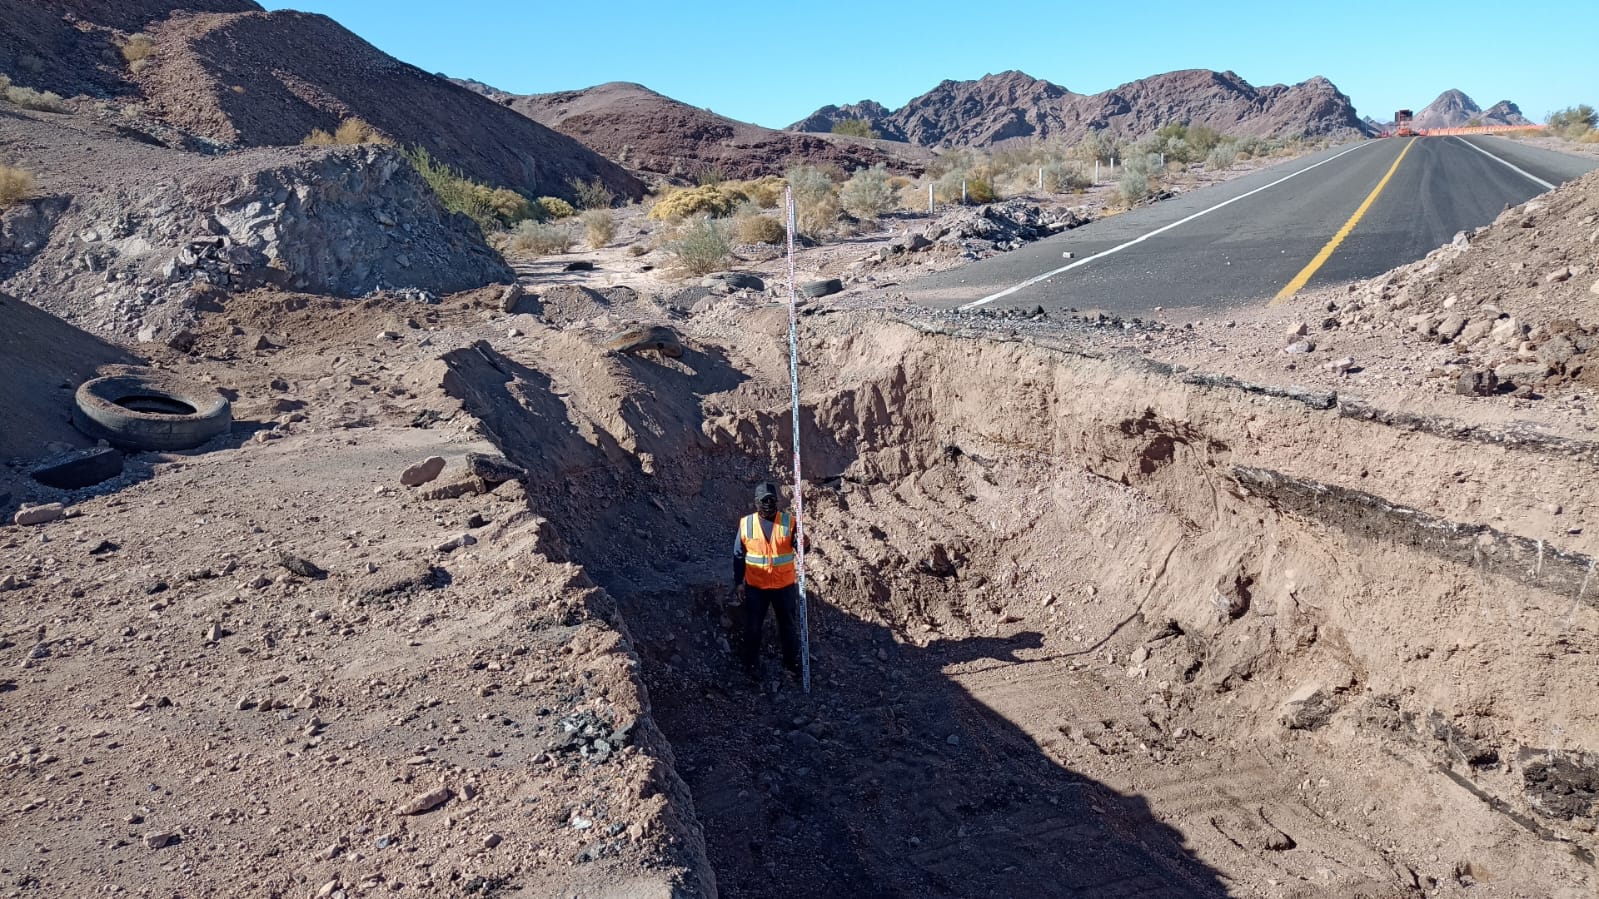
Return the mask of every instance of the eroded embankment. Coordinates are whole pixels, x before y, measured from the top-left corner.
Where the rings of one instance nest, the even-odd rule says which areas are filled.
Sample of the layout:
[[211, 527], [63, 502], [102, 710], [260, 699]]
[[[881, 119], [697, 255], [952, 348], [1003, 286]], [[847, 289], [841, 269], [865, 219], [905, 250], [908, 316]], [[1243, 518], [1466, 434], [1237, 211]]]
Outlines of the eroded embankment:
[[617, 599], [642, 657], [655, 715], [677, 752], [724, 895], [1343, 894], [1448, 892], [1469, 883], [1510, 894], [1585, 895], [1591, 888], [1598, 715], [1586, 699], [1599, 671], [1588, 571], [1591, 536], [1572, 532], [1597, 499], [1586, 456], [1388, 423], [1130, 363], [1074, 356], [1041, 347], [928, 333], [887, 320], [837, 316], [807, 329], [805, 420], [817, 686], [811, 695], [741, 682], [727, 651], [736, 613], [723, 608], [729, 537], [753, 479], [780, 476], [786, 457], [786, 410], [776, 355], [694, 347], [681, 363], [576, 354], [538, 371], [480, 346], [449, 359], [458, 394], [510, 456], [544, 477], [529, 501], [566, 536], [575, 560]]

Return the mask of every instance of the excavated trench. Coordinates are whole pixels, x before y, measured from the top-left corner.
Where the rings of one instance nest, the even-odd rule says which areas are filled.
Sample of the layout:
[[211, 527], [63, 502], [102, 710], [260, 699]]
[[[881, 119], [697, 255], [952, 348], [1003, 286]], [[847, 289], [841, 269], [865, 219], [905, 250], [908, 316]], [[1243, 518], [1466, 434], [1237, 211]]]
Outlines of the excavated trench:
[[534, 472], [531, 505], [561, 532], [571, 557], [618, 601], [656, 717], [691, 793], [720, 896], [976, 896], [1435, 895], [1479, 885], [1490, 895], [1591, 895], [1599, 807], [1599, 715], [1584, 698], [1599, 680], [1599, 640], [1586, 543], [1537, 511], [1547, 505], [1504, 472], [1537, 466], [1544, 483], [1564, 484], [1566, 508], [1594, 508], [1593, 445], [1478, 432], [1424, 419], [1387, 420], [1367, 407], [1032, 346], [927, 332], [894, 321], [857, 319], [812, 324], [804, 403], [815, 688], [807, 695], [781, 673], [769, 623], [766, 675], [755, 684], [733, 662], [739, 610], [726, 607], [732, 527], [757, 479], [783, 480], [788, 415], [772, 362], [691, 348], [680, 361], [609, 356], [616, 406], [594, 414], [562, 379], [478, 346], [451, 354], [448, 385], [511, 457]]

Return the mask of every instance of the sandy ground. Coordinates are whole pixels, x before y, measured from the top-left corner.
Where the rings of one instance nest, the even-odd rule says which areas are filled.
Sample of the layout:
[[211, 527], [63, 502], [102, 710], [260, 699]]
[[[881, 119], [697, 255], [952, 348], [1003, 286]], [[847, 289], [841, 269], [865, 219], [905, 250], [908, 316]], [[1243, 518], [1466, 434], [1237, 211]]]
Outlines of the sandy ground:
[[[64, 492], [31, 481], [25, 456], [0, 471], [7, 506], [60, 501], [60, 519], [0, 530], [0, 652], [4, 652], [0, 891], [7, 895], [918, 896], [936, 895], [1591, 896], [1593, 688], [1599, 628], [1581, 567], [1595, 551], [1591, 388], [1564, 374], [1535, 397], [1461, 395], [1429, 371], [1439, 344], [1408, 322], [1441, 295], [1428, 279], [1488, 277], [1472, 260], [1516, 258], [1501, 232], [1391, 279], [1190, 323], [1173, 314], [1163, 330], [934, 315], [901, 308], [888, 282], [962, 258], [930, 250], [896, 269], [860, 261], [931, 220], [910, 214], [860, 238], [803, 251], [799, 280], [843, 276], [847, 291], [805, 307], [808, 511], [814, 534], [816, 689], [808, 696], [772, 670], [752, 684], [730, 659], [741, 609], [727, 606], [726, 534], [757, 478], [787, 479], [786, 261], [775, 251], [741, 247], [738, 269], [763, 276], [767, 291], [723, 292], [667, 272], [659, 249], [635, 257], [636, 218], [608, 248], [516, 263], [528, 296], [506, 311], [494, 287], [428, 306], [385, 299], [345, 302], [266, 291], [232, 297], [186, 353], [150, 344], [117, 349], [234, 396], [233, 433], [193, 452], [135, 454], [117, 480]], [[1282, 397], [1291, 387], [1333, 393], [1462, 427], [1374, 421]], [[639, 322], [676, 329], [681, 357], [610, 352], [609, 339]], [[1545, 229], [1545, 248], [1592, 253], [1581, 217]], [[468, 453], [501, 457], [521, 471], [497, 486], [468, 476]], [[1324, 329], [1314, 312], [1353, 297], [1367, 317]], [[1321, 342], [1305, 361], [1283, 351], [1295, 324], [1309, 321]], [[434, 455], [447, 463], [434, 482], [403, 487], [402, 472]], [[1505, 443], [1482, 435], [1530, 423], [1556, 441]], [[1521, 347], [1460, 348], [1479, 367]], [[1168, 364], [1256, 385], [1196, 384]], [[57, 420], [47, 435], [63, 447], [87, 443]], [[1341, 373], [1321, 366], [1347, 354], [1360, 364]], [[1585, 292], [1593, 271], [1558, 284]], [[1056, 202], [1095, 209], [1093, 193]]]

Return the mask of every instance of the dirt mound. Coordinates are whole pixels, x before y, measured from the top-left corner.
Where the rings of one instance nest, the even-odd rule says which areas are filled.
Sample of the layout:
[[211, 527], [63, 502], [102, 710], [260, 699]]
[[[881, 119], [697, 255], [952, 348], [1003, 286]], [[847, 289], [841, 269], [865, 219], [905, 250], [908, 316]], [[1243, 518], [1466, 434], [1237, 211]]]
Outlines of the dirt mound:
[[880, 163], [902, 173], [920, 171], [920, 164], [879, 148], [871, 141], [830, 140], [781, 132], [732, 120], [663, 96], [636, 84], [609, 83], [584, 90], [516, 97], [508, 102], [511, 108], [578, 141], [636, 171], [665, 176], [675, 180], [691, 180], [711, 172], [739, 180], [781, 174], [797, 164], [832, 165], [848, 171]]
[[6, 288], [83, 327], [105, 334], [167, 339], [187, 329], [200, 307], [215, 304], [225, 292], [268, 285], [351, 298], [385, 287], [444, 293], [515, 278], [469, 219], [444, 212], [416, 171], [390, 147], [261, 149], [204, 158], [128, 140], [89, 122], [17, 117], [11, 133], [21, 139], [17, 161], [39, 175], [46, 198], [7, 210], [0, 222], [0, 260], [8, 260]]
[[841, 118], [865, 116], [879, 132], [922, 146], [990, 146], [1010, 140], [1078, 140], [1091, 131], [1106, 130], [1128, 138], [1140, 138], [1171, 122], [1184, 122], [1234, 134], [1328, 136], [1366, 133], [1349, 100], [1328, 79], [1317, 77], [1293, 86], [1275, 85], [1257, 88], [1231, 72], [1185, 70], [1144, 78], [1095, 95], [1083, 95], [1015, 71], [963, 82], [946, 81], [891, 113], [875, 114], [880, 105], [866, 102], [828, 114], [825, 108], [789, 130], [822, 130]]
[[1452, 380], [1486, 371], [1494, 374], [1494, 384], [1481, 392], [1544, 391], [1572, 382], [1599, 386], [1599, 365], [1595, 362], [1599, 341], [1599, 272], [1594, 263], [1599, 240], [1599, 173], [1591, 173], [1501, 214], [1491, 225], [1460, 236], [1423, 260], [1361, 284], [1328, 321], [1336, 327], [1401, 329], [1440, 347], [1425, 355], [1436, 376]]
[[134, 2], [108, 2], [104, 0], [0, 0], [0, 19], [8, 24], [0, 33], [0, 70], [22, 85], [68, 97], [83, 94], [102, 97], [135, 93], [136, 88], [128, 79], [128, 66], [119, 49], [125, 37], [178, 11], [237, 12], [260, 11], [260, 6], [248, 0], [141, 0]]
[[344, 118], [360, 117], [396, 143], [425, 148], [434, 158], [477, 180], [529, 194], [573, 198], [572, 180], [601, 180], [619, 197], [637, 199], [644, 186], [618, 166], [571, 139], [543, 127], [475, 93], [388, 56], [325, 16], [287, 12], [178, 15], [147, 28], [157, 50], [135, 78], [152, 111], [162, 119], [230, 146], [297, 145], [315, 129], [334, 130]]

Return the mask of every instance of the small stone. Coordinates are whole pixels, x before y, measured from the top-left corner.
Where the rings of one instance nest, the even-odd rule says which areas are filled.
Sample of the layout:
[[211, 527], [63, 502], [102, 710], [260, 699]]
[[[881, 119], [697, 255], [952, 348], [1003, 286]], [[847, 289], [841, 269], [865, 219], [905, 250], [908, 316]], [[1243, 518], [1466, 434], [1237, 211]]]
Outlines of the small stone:
[[507, 338], [517, 338], [523, 336], [522, 330], [513, 327], [507, 330]]
[[297, 696], [293, 703], [293, 708], [301, 710], [308, 710], [316, 707], [318, 703], [318, 699], [312, 691], [306, 690]]
[[1291, 355], [1306, 354], [1312, 352], [1315, 347], [1314, 342], [1309, 340], [1298, 340], [1285, 347], [1284, 352]]
[[218, 642], [224, 637], [225, 633], [220, 624], [216, 622], [212, 622], [207, 629], [205, 636], [206, 641], [212, 643]]
[[319, 889], [316, 895], [319, 897], [331, 897], [335, 891], [340, 888], [340, 881], [336, 879], [327, 882]]
[[292, 554], [285, 553], [280, 556], [280, 566], [301, 577], [312, 579], [322, 579], [327, 576], [327, 572], [309, 560]]
[[151, 850], [159, 849], [178, 842], [179, 838], [178, 834], [170, 831], [156, 831], [148, 833], [143, 836], [144, 845]]
[[396, 814], [403, 815], [416, 815], [430, 811], [446, 803], [452, 796], [451, 791], [446, 787], [441, 786], [412, 798], [396, 810]]
[[484, 837], [483, 842], [484, 847], [488, 849], [494, 849], [503, 842], [503, 837], [497, 833], [490, 833]]
[[1132, 653], [1130, 657], [1131, 664], [1135, 666], [1142, 665], [1149, 657], [1149, 651], [1147, 647], [1143, 646], [1138, 646]]
[[400, 477], [400, 482], [403, 486], [414, 487], [428, 483], [436, 479], [443, 470], [446, 463], [444, 458], [439, 456], [433, 456], [404, 470]]
[[16, 512], [13, 518], [14, 525], [22, 526], [28, 526], [46, 523], [61, 518], [64, 512], [64, 507], [60, 502], [26, 507]]
[[1340, 359], [1329, 362], [1322, 365], [1323, 369], [1336, 374], [1343, 375], [1348, 373], [1354, 366], [1354, 360], [1352, 356], [1347, 356]]
[[950, 734], [946, 739], [946, 744], [952, 746], [959, 746], [961, 743], [960, 737], [955, 734]]
[[1574, 273], [1570, 266], [1562, 266], [1550, 272], [1545, 276], [1544, 281], [1547, 284], [1560, 283], [1570, 279]]

